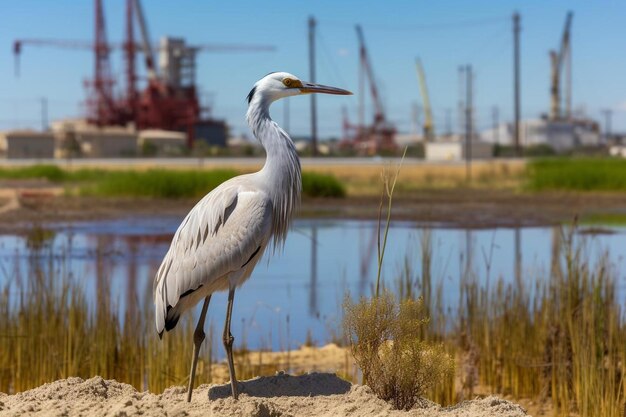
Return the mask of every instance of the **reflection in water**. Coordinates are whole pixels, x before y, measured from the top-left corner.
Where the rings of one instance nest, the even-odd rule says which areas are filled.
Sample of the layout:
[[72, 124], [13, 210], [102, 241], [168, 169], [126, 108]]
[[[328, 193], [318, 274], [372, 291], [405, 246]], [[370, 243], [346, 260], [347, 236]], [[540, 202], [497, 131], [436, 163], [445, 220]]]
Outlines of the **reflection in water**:
[[358, 292], [359, 297], [366, 296], [365, 292], [368, 285], [371, 281], [371, 265], [377, 265], [377, 254], [376, 252], [379, 235], [378, 223], [375, 228], [360, 228], [359, 232], [360, 262], [360, 268]]
[[317, 286], [317, 252], [318, 248], [317, 231], [317, 224], [312, 222], [311, 227], [311, 265], [310, 280], [309, 303], [309, 314], [312, 316], [319, 316], [319, 311], [318, 306], [317, 295], [318, 291]]
[[562, 253], [563, 239], [563, 232], [562, 227], [558, 226], [552, 227], [552, 231], [551, 262], [550, 260], [551, 268], [551, 276], [562, 276], [562, 271], [560, 259], [560, 254]]
[[514, 235], [515, 257], [515, 265], [514, 274], [516, 285], [521, 288], [522, 284], [522, 260], [521, 237], [521, 232], [519, 227], [514, 228]]
[[[241, 290], [236, 303], [237, 316], [233, 322], [234, 331], [244, 334], [251, 348], [262, 346], [277, 349], [281, 343], [303, 343], [309, 333], [316, 342], [327, 342], [330, 329], [337, 329], [345, 290], [354, 296], [369, 295], [373, 285], [372, 266], [376, 265], [377, 223], [373, 221], [297, 220], [293, 226], [311, 233], [289, 233], [284, 253], [268, 262], [260, 262], [251, 279]], [[526, 228], [475, 230], [431, 228], [409, 222], [394, 222], [389, 232], [388, 245], [381, 278], [387, 288], [398, 288], [397, 281], [404, 272], [414, 294], [441, 299], [442, 312], [457, 308], [464, 276], [468, 283], [495, 289], [496, 281], [489, 281], [490, 276], [505, 282], [526, 285], [532, 277], [526, 271], [542, 269], [548, 273], [561, 267], [558, 254], [562, 245], [561, 228]], [[93, 307], [103, 304], [118, 309], [125, 320], [131, 320], [143, 311], [152, 311], [152, 279], [181, 219], [174, 217], [160, 217], [49, 225], [46, 233], [36, 232], [42, 238], [0, 235], [0, 273], [0, 288], [13, 279], [11, 271], [24, 270], [35, 242], [46, 242], [60, 260], [66, 253], [70, 260], [64, 265], [81, 284]], [[588, 237], [592, 260], [608, 247], [620, 280], [624, 275], [620, 260], [626, 250], [626, 228], [618, 229], [621, 233]], [[209, 309], [209, 321], [221, 322], [226, 308], [226, 296], [217, 293]], [[411, 251], [414, 241], [420, 242], [421, 251]], [[617, 289], [621, 297], [625, 291], [623, 285]]]

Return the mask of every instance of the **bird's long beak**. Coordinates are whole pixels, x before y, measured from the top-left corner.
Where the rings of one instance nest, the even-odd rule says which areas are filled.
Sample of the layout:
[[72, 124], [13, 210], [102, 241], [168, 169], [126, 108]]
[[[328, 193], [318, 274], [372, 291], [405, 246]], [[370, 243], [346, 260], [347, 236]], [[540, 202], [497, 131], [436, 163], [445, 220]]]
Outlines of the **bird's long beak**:
[[319, 84], [315, 84], [306, 82], [302, 82], [302, 86], [298, 87], [302, 93], [306, 94], [309, 93], [321, 93], [337, 95], [352, 95], [352, 92], [342, 89], [334, 87], [327, 86]]

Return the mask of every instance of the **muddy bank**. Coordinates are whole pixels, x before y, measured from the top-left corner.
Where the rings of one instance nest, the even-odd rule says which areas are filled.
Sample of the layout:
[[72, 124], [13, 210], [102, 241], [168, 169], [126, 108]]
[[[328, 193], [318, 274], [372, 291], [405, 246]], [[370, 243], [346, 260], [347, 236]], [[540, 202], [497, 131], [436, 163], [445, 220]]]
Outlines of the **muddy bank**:
[[332, 374], [316, 373], [294, 376], [280, 373], [271, 377], [260, 377], [240, 383], [240, 398], [235, 402], [229, 395], [230, 386], [226, 385], [204, 385], [195, 389], [191, 404], [185, 401], [185, 387], [172, 387], [157, 395], [147, 392], [139, 392], [129, 385], [96, 377], [86, 380], [79, 378], [70, 378], [53, 382], [28, 391], [11, 396], [0, 394], [0, 416], [22, 416], [26, 415], [47, 416], [131, 416], [135, 415], [152, 416], [199, 416], [203, 415], [224, 416], [360, 416], [368, 415], [406, 417], [430, 416], [515, 417], [527, 415], [523, 408], [515, 404], [493, 396], [464, 402], [446, 409], [424, 400], [420, 407], [409, 411], [395, 411], [385, 402], [377, 398], [368, 387], [350, 384]]
[[[533, 194], [508, 191], [462, 190], [426, 191], [412, 195], [395, 197], [392, 219], [433, 223], [439, 226], [481, 228], [553, 225], [591, 216], [619, 215], [626, 216], [626, 195], [619, 194], [573, 193], [541, 193]], [[196, 204], [196, 199], [173, 200], [136, 198], [65, 197], [60, 189], [39, 188], [26, 190], [22, 189], [4, 190], [0, 194], [0, 232], [31, 226], [38, 223], [93, 220], [133, 216], [169, 215], [183, 217]], [[344, 199], [304, 199], [299, 214], [301, 218], [330, 218], [377, 219], [380, 199], [376, 197], [349, 197]]]

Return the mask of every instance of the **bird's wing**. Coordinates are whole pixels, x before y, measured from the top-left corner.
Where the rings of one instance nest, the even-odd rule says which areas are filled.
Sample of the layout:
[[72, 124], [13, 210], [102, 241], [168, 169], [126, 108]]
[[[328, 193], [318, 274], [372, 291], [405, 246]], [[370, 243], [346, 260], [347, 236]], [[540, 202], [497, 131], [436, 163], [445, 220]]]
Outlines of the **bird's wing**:
[[175, 234], [171, 246], [155, 276], [155, 296], [157, 332], [162, 333], [169, 308], [174, 308], [182, 297], [205, 285], [211, 286], [222, 285], [217, 282], [228, 274], [242, 269], [267, 243], [271, 234], [271, 202], [265, 193], [238, 185], [218, 187], [199, 202], [190, 212], [179, 227]]

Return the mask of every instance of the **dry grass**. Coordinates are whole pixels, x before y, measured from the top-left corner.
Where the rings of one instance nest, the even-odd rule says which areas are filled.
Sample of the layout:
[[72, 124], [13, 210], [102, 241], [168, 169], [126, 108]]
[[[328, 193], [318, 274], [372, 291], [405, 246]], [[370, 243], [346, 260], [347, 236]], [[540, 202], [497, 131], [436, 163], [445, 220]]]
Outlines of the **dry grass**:
[[459, 316], [459, 332], [462, 336], [459, 346], [462, 356], [472, 356], [472, 350], [478, 359], [475, 363], [481, 383], [517, 398], [534, 398], [549, 401], [559, 415], [622, 417], [626, 396], [625, 380], [626, 370], [626, 327], [621, 306], [616, 297], [614, 271], [607, 254], [592, 264], [584, 242], [577, 240], [574, 227], [563, 232], [551, 269], [547, 275], [538, 277], [534, 287], [527, 282], [506, 285], [501, 280], [494, 289], [480, 288], [469, 280], [464, 281], [462, 292], [462, 309]]
[[390, 292], [385, 291], [381, 296], [363, 300], [354, 304], [348, 297], [344, 304], [344, 323], [354, 358], [362, 371], [364, 380], [380, 398], [390, 402], [397, 409], [409, 409], [416, 405], [432, 386], [454, 374], [454, 363], [452, 357], [446, 353], [442, 345], [426, 341], [421, 337], [428, 322], [421, 299], [415, 300], [408, 299], [398, 302]]
[[[405, 163], [402, 168], [396, 190], [397, 196], [406, 196], [415, 191], [427, 189], [443, 189], [467, 187], [465, 166], [461, 164], [413, 164]], [[376, 196], [380, 194], [380, 173], [384, 163], [378, 165], [342, 165], [304, 166], [305, 171], [329, 173], [333, 175], [345, 185], [349, 196]], [[472, 166], [472, 187], [496, 189], [519, 189], [523, 186], [525, 179], [525, 163], [521, 161], [491, 161], [487, 162], [475, 162]]]

